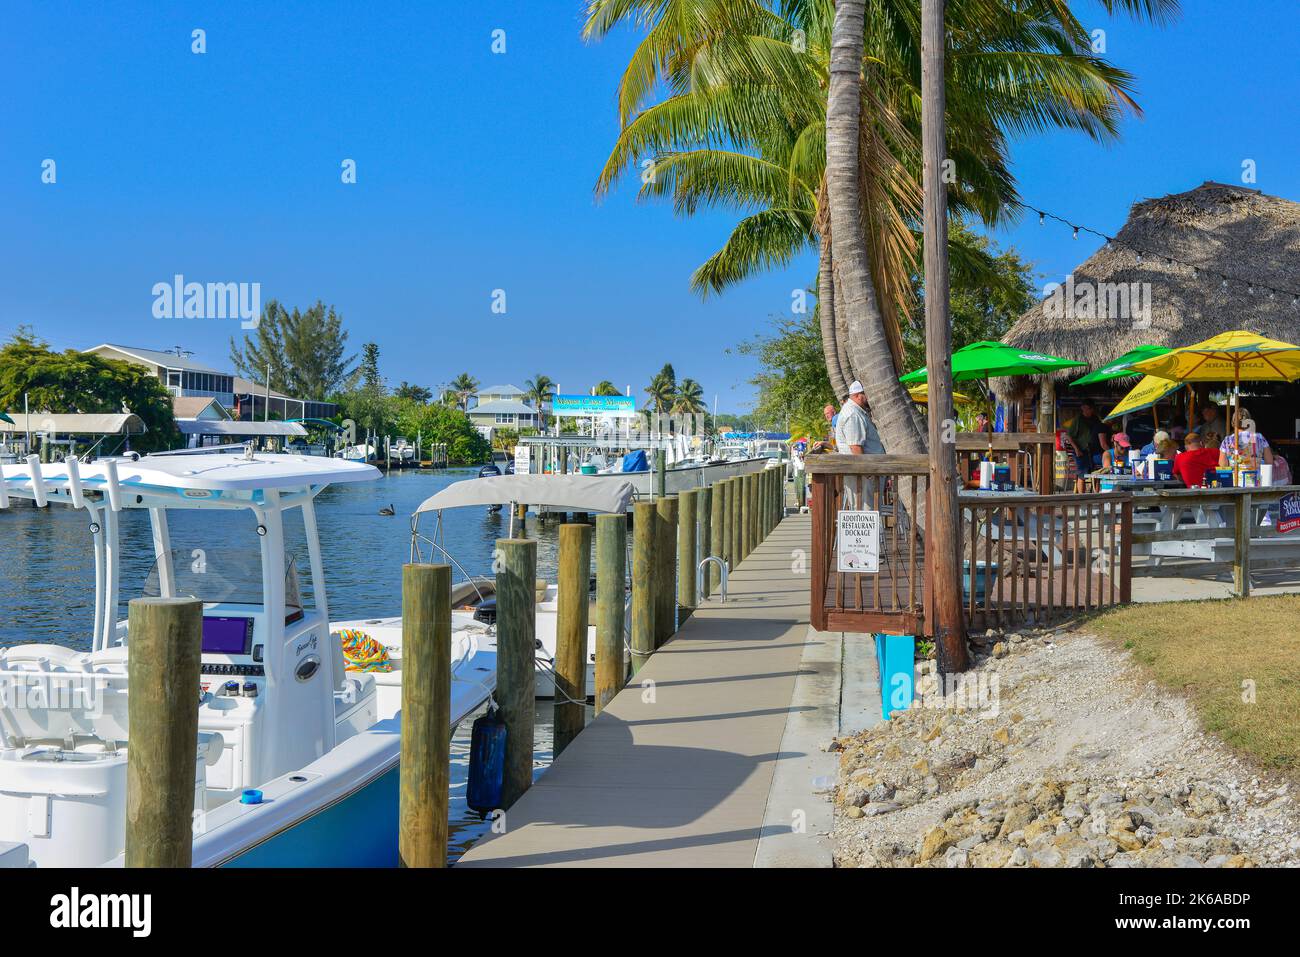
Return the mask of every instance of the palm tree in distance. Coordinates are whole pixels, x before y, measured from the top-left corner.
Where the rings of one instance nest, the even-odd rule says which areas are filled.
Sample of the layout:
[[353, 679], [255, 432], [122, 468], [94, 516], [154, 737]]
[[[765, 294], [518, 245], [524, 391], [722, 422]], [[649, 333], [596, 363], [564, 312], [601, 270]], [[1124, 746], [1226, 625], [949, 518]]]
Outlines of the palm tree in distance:
[[603, 380], [595, 386], [594, 395], [599, 396], [621, 396], [622, 392], [609, 380]]
[[[656, 413], [665, 413], [671, 410], [674, 401], [676, 397], [676, 380], [668, 378], [662, 370], [654, 376], [645, 390], [647, 394], [647, 410]], [[666, 367], [670, 372], [672, 367]]]
[[479, 386], [479, 381], [467, 372], [463, 372], [448, 384], [448, 390], [454, 394], [457, 407], [466, 410], [469, 396], [475, 392]]
[[525, 382], [525, 397], [533, 401], [538, 417], [539, 431], [544, 433], [546, 426], [544, 406], [544, 402], [549, 399], [555, 383], [549, 377], [542, 374], [536, 374], [534, 378]]
[[693, 414], [705, 411], [706, 407], [703, 397], [703, 390], [701, 385], [695, 380], [691, 378], [683, 378], [679, 384], [677, 394], [673, 401], [672, 412], [682, 414]]

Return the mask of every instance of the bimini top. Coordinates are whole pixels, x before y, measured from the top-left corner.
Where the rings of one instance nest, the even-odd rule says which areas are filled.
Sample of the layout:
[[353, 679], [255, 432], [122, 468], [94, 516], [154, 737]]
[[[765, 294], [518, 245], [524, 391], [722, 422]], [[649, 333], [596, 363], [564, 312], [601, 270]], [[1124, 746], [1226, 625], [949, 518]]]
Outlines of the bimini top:
[[426, 500], [417, 508], [416, 513], [468, 506], [523, 504], [575, 511], [621, 513], [626, 511], [634, 496], [635, 489], [631, 482], [611, 476], [557, 475], [508, 475], [496, 477], [476, 478], [455, 483]]
[[[75, 466], [80, 483], [88, 490], [102, 490], [108, 482], [109, 468], [115, 471], [118, 484], [125, 489], [152, 489], [219, 492], [242, 492], [272, 489], [292, 489], [348, 482], [368, 481], [380, 477], [380, 472], [374, 466], [326, 457], [283, 454], [203, 453], [171, 454], [148, 455], [133, 461], [129, 458], [100, 459]], [[28, 464], [24, 463], [0, 465], [7, 492], [26, 498], [31, 497], [37, 474], [46, 489], [66, 489], [69, 485], [69, 463]]]

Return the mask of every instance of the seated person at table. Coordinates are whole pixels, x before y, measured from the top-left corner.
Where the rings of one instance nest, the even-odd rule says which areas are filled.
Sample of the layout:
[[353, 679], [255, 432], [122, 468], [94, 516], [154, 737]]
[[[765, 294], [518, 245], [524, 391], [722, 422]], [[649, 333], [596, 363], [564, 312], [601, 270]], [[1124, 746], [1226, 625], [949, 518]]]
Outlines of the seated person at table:
[[1207, 403], [1199, 408], [1199, 423], [1194, 431], [1201, 435], [1203, 447], [1210, 448], [1209, 443], [1205, 441], [1207, 432], [1213, 432], [1222, 435], [1227, 430], [1220, 407], [1212, 403]]
[[1188, 488], [1204, 485], [1205, 471], [1216, 468], [1219, 460], [1219, 452], [1216, 446], [1204, 447], [1200, 434], [1191, 433], [1186, 436], [1186, 450], [1175, 457], [1172, 474]]
[[1266, 438], [1256, 431], [1253, 419], [1245, 408], [1240, 408], [1238, 420], [1241, 426], [1236, 433], [1225, 437], [1220, 446], [1219, 467], [1224, 468], [1230, 467], [1233, 454], [1238, 453], [1246, 457], [1252, 457], [1256, 464], [1274, 464], [1274, 456]]
[[1109, 471], [1117, 467], [1124, 467], [1127, 463], [1127, 456], [1131, 446], [1131, 442], [1127, 434], [1122, 431], [1111, 436], [1112, 447], [1102, 454], [1102, 471]]
[[1103, 453], [1110, 448], [1110, 427], [1098, 416], [1095, 403], [1086, 398], [1081, 404], [1079, 413], [1065, 431], [1064, 438], [1077, 460], [1080, 473], [1084, 474], [1101, 466]]
[[1143, 446], [1140, 450], [1140, 454], [1143, 459], [1154, 453], [1158, 456], [1162, 456], [1161, 449], [1168, 446], [1171, 442], [1171, 435], [1166, 431], [1160, 430], [1155, 432], [1151, 442]]

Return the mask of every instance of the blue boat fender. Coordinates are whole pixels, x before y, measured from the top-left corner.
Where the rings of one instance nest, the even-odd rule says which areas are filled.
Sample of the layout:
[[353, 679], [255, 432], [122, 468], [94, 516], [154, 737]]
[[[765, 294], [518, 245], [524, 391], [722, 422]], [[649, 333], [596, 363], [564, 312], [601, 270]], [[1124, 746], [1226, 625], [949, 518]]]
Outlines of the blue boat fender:
[[490, 707], [488, 711], [473, 722], [472, 729], [466, 801], [469, 808], [484, 817], [501, 806], [506, 745], [508, 731], [497, 707]]

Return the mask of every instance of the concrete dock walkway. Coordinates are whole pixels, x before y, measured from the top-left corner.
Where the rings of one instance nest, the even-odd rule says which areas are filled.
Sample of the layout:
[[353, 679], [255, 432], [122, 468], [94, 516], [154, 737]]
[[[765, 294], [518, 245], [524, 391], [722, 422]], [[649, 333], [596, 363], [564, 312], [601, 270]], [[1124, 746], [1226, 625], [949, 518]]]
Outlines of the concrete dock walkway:
[[816, 633], [809, 627], [809, 516], [787, 517], [732, 574], [727, 602], [709, 599], [507, 813], [503, 832], [486, 835], [461, 858], [457, 866], [676, 866], [725, 867], [830, 865], [830, 803], [814, 790], [835, 773], [834, 755], [822, 750], [839, 728], [841, 636]]

